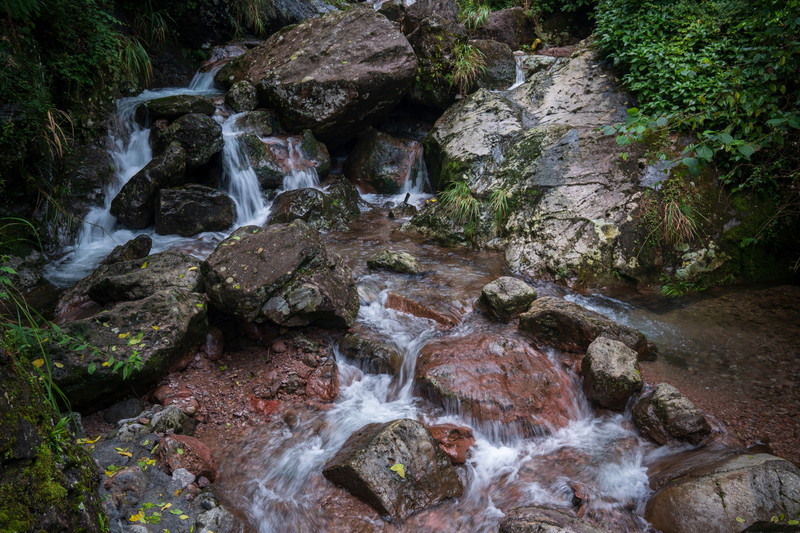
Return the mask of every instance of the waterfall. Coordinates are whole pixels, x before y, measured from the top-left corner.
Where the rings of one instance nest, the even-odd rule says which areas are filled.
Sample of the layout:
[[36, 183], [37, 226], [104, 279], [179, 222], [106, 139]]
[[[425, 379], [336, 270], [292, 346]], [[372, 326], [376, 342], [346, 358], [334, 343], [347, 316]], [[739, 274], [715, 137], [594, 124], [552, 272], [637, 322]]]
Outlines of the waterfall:
[[300, 144], [303, 140], [292, 137], [287, 138], [290, 172], [283, 180], [283, 191], [306, 188], [319, 188], [320, 184], [318, 174], [316, 168], [310, 165], [306, 168], [302, 168], [301, 163]]
[[523, 65], [526, 55], [522, 54], [516, 55], [515, 53], [515, 62], [516, 66], [515, 71], [515, 83], [506, 90], [510, 90], [508, 91], [515, 89], [525, 83], [526, 79], [526, 74]]
[[223, 155], [223, 163], [224, 181], [227, 187], [225, 192], [235, 201], [237, 217], [236, 225], [240, 226], [253, 224], [261, 225], [268, 219], [269, 207], [261, 191], [259, 182], [254, 170], [250, 164], [241, 141], [241, 132], [236, 125], [239, 114], [228, 117], [223, 123], [223, 136], [224, 140]]

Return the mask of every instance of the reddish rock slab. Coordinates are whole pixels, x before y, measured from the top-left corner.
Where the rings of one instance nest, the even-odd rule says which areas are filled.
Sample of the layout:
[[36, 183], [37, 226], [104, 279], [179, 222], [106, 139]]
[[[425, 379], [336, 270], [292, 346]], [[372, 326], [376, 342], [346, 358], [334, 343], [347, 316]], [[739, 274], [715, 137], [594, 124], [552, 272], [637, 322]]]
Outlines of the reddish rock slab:
[[464, 426], [458, 426], [454, 424], [440, 424], [442, 425], [431, 426], [428, 428], [441, 449], [450, 459], [452, 464], [465, 464], [468, 450], [475, 444], [475, 440], [472, 429]]
[[498, 422], [503, 425], [500, 431], [529, 436], [546, 433], [566, 425], [572, 416], [574, 408], [571, 381], [568, 375], [545, 355], [533, 349], [521, 337], [496, 335], [474, 334], [459, 338], [442, 338], [423, 346], [418, 360], [415, 375], [416, 385], [423, 394], [446, 408], [463, 416], [470, 416], [476, 423], [491, 426]]
[[340, 389], [340, 384], [338, 368], [334, 361], [330, 359], [314, 369], [307, 378], [305, 390], [306, 396], [323, 402], [330, 402], [338, 397]]
[[159, 442], [157, 456], [160, 466], [170, 474], [181, 467], [186, 469], [197, 477], [204, 476], [213, 482], [217, 478], [218, 468], [209, 448], [199, 439], [185, 435], [168, 435]]
[[433, 320], [446, 328], [453, 328], [457, 323], [454, 319], [438, 312], [424, 305], [407, 298], [391, 292], [390, 291], [384, 307], [422, 318]]
[[257, 412], [268, 416], [276, 412], [280, 408], [281, 402], [277, 400], [266, 400], [253, 396], [249, 396], [249, 407], [253, 412]]
[[214, 361], [218, 360], [223, 356], [225, 345], [225, 336], [221, 329], [215, 326], [209, 326], [205, 342], [203, 349], [209, 360]]

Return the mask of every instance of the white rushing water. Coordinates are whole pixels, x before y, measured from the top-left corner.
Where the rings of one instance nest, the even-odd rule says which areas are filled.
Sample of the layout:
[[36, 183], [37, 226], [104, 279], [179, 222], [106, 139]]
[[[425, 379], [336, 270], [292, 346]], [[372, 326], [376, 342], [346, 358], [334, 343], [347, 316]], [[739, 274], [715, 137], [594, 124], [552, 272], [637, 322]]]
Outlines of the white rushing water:
[[523, 66], [526, 55], [522, 54], [519, 55], [515, 55], [515, 80], [514, 84], [507, 89], [505, 89], [509, 91], [515, 89], [520, 86], [526, 82], [526, 74]]
[[392, 208], [405, 202], [418, 208], [435, 196], [430, 192], [432, 188], [430, 182], [422, 144], [415, 141], [414, 149], [410, 151], [407, 175], [399, 193], [393, 195], [361, 194], [362, 198], [369, 203], [376, 204], [389, 204]]

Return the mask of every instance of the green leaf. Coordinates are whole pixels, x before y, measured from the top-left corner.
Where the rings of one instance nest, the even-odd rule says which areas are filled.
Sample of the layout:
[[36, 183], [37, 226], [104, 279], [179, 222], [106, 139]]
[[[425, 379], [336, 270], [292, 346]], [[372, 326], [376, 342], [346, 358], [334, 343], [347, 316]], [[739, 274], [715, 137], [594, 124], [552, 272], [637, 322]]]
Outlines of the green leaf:
[[697, 176], [700, 174], [701, 170], [698, 159], [691, 157], [682, 159], [682, 164], [686, 165], [689, 171], [693, 176]]
[[751, 156], [755, 153], [755, 148], [753, 145], [749, 144], [746, 144], [739, 146], [738, 150], [745, 158], [749, 160]]
[[184, 513], [182, 510], [178, 509], [170, 509], [169, 512], [174, 515], [180, 515]]
[[710, 162], [713, 159], [714, 153], [712, 149], [706, 146], [701, 146], [696, 149], [697, 156]]
[[640, 112], [638, 108], [632, 107], [634, 108], [630, 108], [627, 110], [627, 114], [630, 116], [635, 116], [639, 115]]
[[603, 129], [603, 133], [608, 136], [613, 135], [616, 133], [616, 128], [613, 126], [605, 126]]
[[96, 365], [94, 362], [90, 362], [87, 369], [88, 374], [90, 374], [90, 375], [94, 373], [96, 369]]
[[663, 117], [659, 117], [656, 121], [657, 126], [660, 127], [664, 127], [668, 124], [668, 120], [667, 118], [662, 116]]

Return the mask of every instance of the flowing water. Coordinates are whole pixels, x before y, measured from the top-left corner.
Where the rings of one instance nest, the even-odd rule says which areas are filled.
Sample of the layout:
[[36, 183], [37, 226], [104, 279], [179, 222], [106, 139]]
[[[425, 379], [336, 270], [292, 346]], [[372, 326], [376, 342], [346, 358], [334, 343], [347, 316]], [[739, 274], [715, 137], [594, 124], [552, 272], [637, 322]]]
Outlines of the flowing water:
[[[396, 347], [403, 357], [402, 370], [395, 376], [368, 374], [335, 350], [341, 381], [340, 396], [328, 410], [301, 409], [291, 424], [273, 419], [249, 434], [231, 437], [220, 458], [219, 494], [246, 519], [251, 529], [258, 532], [357, 531], [493, 531], [507, 510], [532, 503], [578, 511], [586, 518], [614, 530], [648, 531], [642, 510], [651, 492], [647, 469], [687, 450], [683, 447], [657, 447], [639, 437], [629, 413], [594, 412], [581, 391], [580, 379], [555, 351], [545, 351], [546, 359], [571, 390], [562, 407], [570, 420], [532, 436], [466, 415], [457, 405], [439, 406], [415, 394], [414, 371], [421, 348], [431, 341], [454, 341], [472, 335], [520, 341], [514, 327], [490, 319], [474, 307], [482, 286], [507, 272], [503, 258], [498, 252], [446, 249], [397, 231], [401, 221], [388, 219], [386, 209], [407, 201], [418, 206], [431, 198], [421, 145], [412, 153], [409, 174], [400, 193], [393, 196], [364, 195], [363, 199], [377, 206], [363, 213], [350, 231], [326, 234], [326, 242], [351, 265], [361, 301], [356, 328]], [[389, 421], [407, 417], [431, 424], [450, 422], [475, 429], [476, 442], [466, 464], [457, 468], [466, 489], [463, 496], [417, 514], [404, 524], [391, 524], [322, 478], [322, 467], [354, 431], [369, 423]], [[135, 108], [145, 100], [175, 94], [200, 94], [215, 96], [213, 72], [196, 76], [190, 88], [153, 91], [119, 101], [111, 138], [118, 179], [106, 190], [106, 204], [91, 211], [77, 241], [64, 258], [49, 266], [48, 276], [55, 284], [67, 285], [91, 271], [111, 249], [140, 233], [121, 227], [109, 213], [110, 202], [124, 183], [150, 160], [149, 130], [134, 121]], [[679, 352], [703, 352], [719, 346], [701, 333], [687, 335], [689, 324], [666, 325], [656, 311], [601, 294], [575, 295], [553, 285], [535, 282], [540, 294], [558, 294], [642, 330], [660, 345], [668, 358]], [[237, 205], [237, 225], [265, 223], [270, 207], [240, 145], [236, 117], [221, 109], [214, 115], [223, 127], [223, 186]], [[412, 253], [421, 261], [426, 272], [418, 277], [367, 270], [366, 258], [387, 247]], [[150, 229], [155, 251], [171, 248], [184, 248], [199, 256], [207, 255], [226, 233], [207, 233], [190, 239], [157, 235]], [[386, 308], [389, 293], [396, 293], [429, 306], [458, 324], [443, 330], [437, 323]], [[286, 144], [292, 169], [284, 178], [284, 189], [321, 186], [315, 171], [297, 163], [299, 138], [261, 140]], [[575, 507], [575, 491], [583, 493], [583, 503]]]

